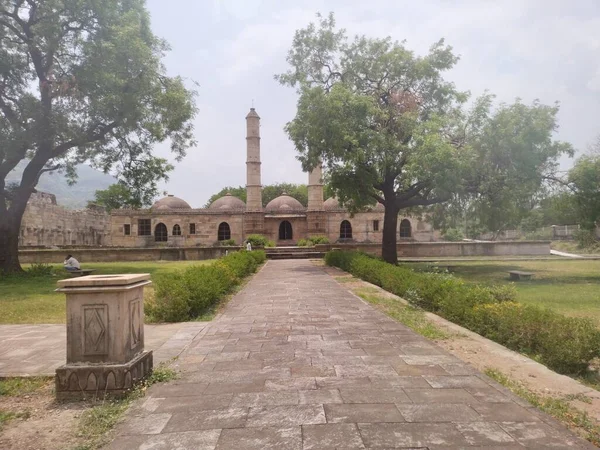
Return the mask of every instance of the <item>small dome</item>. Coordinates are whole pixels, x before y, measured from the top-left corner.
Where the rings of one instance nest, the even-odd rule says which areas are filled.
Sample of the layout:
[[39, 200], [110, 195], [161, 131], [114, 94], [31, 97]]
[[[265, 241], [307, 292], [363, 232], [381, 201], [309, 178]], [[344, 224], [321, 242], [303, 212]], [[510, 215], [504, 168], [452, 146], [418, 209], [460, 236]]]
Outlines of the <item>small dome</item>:
[[304, 210], [305, 208], [298, 200], [284, 193], [282, 195], [270, 201], [265, 208], [265, 212], [278, 212], [293, 211]]
[[325, 201], [322, 207], [326, 210], [336, 210], [343, 209], [343, 208], [340, 204], [337, 198], [333, 197], [331, 197]]
[[255, 117], [260, 119], [259, 115], [256, 112], [255, 108], [252, 107], [246, 117], [246, 119], [250, 118], [251, 117]]
[[213, 202], [209, 207], [209, 209], [214, 210], [245, 210], [246, 206], [244, 202], [240, 199], [228, 193], [225, 196], [221, 197]]
[[152, 209], [162, 210], [169, 209], [191, 209], [191, 206], [184, 200], [179, 198], [172, 195], [167, 195], [169, 196], [163, 198], [159, 200], [153, 204]]

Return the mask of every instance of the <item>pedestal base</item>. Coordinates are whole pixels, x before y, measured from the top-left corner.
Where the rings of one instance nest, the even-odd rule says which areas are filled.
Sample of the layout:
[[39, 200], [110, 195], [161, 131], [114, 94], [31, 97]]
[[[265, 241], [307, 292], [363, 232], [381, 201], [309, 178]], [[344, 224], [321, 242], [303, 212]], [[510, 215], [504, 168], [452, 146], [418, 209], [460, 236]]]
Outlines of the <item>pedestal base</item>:
[[55, 381], [56, 385], [56, 396], [58, 400], [75, 399], [86, 399], [92, 397], [104, 398], [105, 396], [120, 397], [129, 392], [136, 383], [149, 375], [153, 367], [153, 360], [152, 351], [146, 351], [139, 354], [126, 364], [105, 364], [101, 363], [95, 364], [66, 364], [56, 369]]

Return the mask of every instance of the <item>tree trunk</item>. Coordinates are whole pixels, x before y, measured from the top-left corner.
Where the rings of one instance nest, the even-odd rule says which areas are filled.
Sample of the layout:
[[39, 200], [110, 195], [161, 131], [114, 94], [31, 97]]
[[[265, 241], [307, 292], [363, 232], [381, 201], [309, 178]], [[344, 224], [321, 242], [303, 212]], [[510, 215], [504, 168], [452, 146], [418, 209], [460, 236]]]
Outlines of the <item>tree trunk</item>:
[[4, 214], [0, 215], [0, 274], [18, 273], [23, 271], [19, 262], [18, 247], [18, 243], [21, 219], [23, 214], [15, 214], [18, 212], [11, 208]]
[[388, 263], [396, 265], [397, 263], [397, 226], [399, 209], [394, 205], [390, 206], [388, 201], [386, 201], [384, 217], [382, 245], [382, 258]]

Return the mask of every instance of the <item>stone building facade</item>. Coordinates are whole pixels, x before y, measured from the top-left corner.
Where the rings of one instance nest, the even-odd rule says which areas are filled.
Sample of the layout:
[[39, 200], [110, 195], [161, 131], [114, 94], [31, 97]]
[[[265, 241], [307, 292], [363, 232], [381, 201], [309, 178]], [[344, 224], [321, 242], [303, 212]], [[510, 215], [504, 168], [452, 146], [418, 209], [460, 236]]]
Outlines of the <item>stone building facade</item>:
[[[324, 201], [321, 167], [317, 167], [308, 175], [308, 203], [306, 207], [295, 199], [285, 194], [263, 206], [261, 177], [260, 136], [260, 118], [253, 107], [246, 117], [247, 139], [246, 165], [247, 169], [247, 203], [228, 194], [212, 203], [208, 208], [195, 209], [182, 199], [172, 196], [168, 196], [158, 201], [149, 209], [131, 210], [114, 210], [111, 214], [111, 245], [121, 247], [145, 247], [166, 246], [171, 247], [208, 246], [231, 240], [238, 244], [242, 243], [249, 234], [260, 234], [276, 242], [278, 246], [294, 245], [301, 239], [313, 236], [326, 236], [332, 242], [381, 242], [382, 236], [384, 210], [381, 204], [367, 212], [357, 213], [353, 216], [333, 198]], [[437, 236], [430, 224], [410, 217], [401, 217], [398, 221], [398, 241], [434, 241]]]
[[21, 224], [19, 243], [21, 247], [88, 246], [101, 246], [110, 245], [111, 233], [111, 218], [102, 207], [95, 207], [82, 210], [71, 210], [58, 205], [55, 195], [43, 192], [37, 192], [32, 195], [27, 205]]

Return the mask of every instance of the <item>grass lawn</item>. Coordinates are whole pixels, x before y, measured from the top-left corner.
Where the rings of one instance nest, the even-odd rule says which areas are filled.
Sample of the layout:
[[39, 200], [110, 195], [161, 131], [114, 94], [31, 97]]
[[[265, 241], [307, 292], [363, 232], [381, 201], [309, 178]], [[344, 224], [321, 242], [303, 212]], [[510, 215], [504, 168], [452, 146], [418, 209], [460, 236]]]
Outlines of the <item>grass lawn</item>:
[[[26, 276], [0, 277], [0, 324], [8, 324], [65, 323], [66, 319], [65, 315], [66, 307], [64, 294], [54, 292], [57, 281], [68, 277], [61, 264], [53, 265], [55, 275], [34, 277]], [[90, 263], [86, 263], [84, 268], [97, 270], [92, 274], [150, 273], [171, 272], [192, 265], [205, 264], [212, 261], [162, 261], [140, 262]], [[26, 269], [28, 265], [22, 265]]]
[[[532, 280], [514, 282], [517, 292], [517, 301], [526, 304], [532, 304], [553, 309], [566, 315], [593, 318], [600, 326], [600, 260], [576, 260], [558, 259], [560, 260], [530, 261], [500, 261], [452, 262], [454, 275], [463, 279], [468, 282], [490, 284], [504, 284], [511, 283], [508, 278], [508, 270], [517, 270], [535, 273]], [[408, 265], [416, 269], [425, 269], [428, 265], [420, 263]]]

